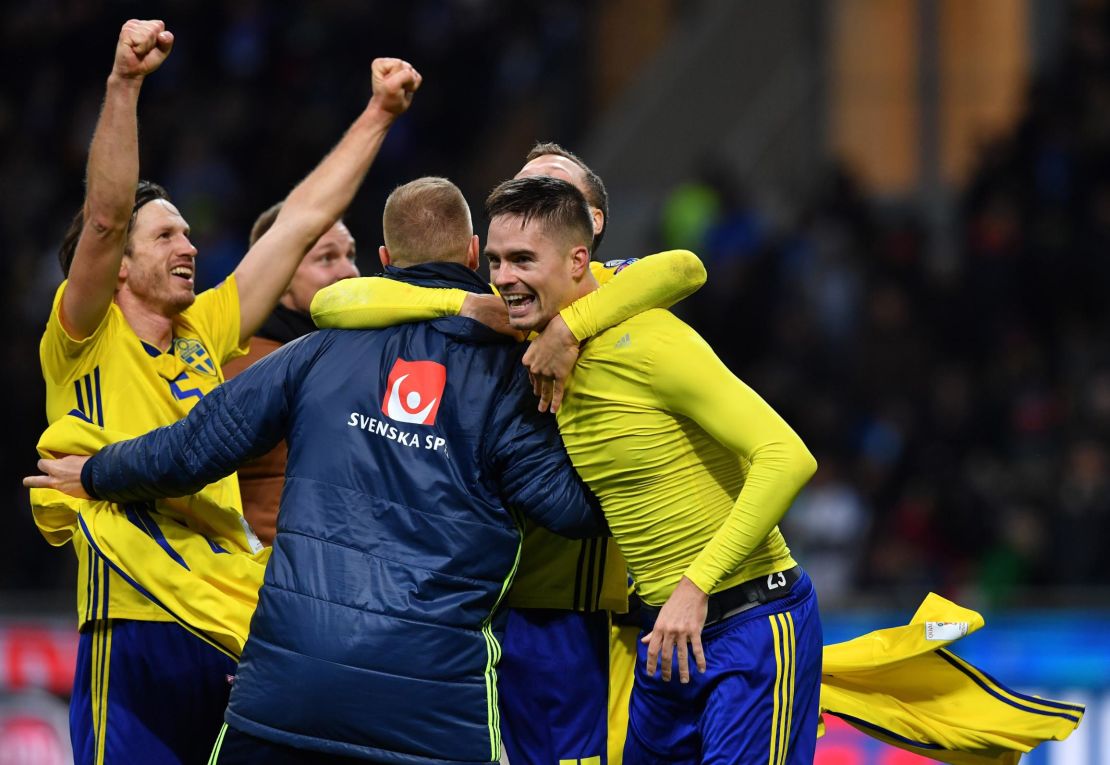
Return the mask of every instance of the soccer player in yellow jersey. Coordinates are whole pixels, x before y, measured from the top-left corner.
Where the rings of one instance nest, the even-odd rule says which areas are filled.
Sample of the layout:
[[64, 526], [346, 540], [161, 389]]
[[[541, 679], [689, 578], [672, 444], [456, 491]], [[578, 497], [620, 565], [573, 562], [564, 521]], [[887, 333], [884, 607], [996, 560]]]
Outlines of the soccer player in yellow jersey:
[[[669, 313], [653, 309], [596, 335], [585, 345], [558, 412], [560, 430], [575, 467], [597, 495], [644, 602], [644, 630], [629, 713], [625, 765], [654, 762], [812, 763], [816, 738], [822, 633], [812, 584], [793, 559], [776, 525], [817, 464], [793, 430], [757, 395], [729, 372], [697, 334]], [[485, 250], [493, 282], [507, 305], [510, 324], [521, 331], [541, 331], [561, 310], [599, 286], [589, 268], [592, 228], [588, 204], [575, 187], [556, 178], [519, 178], [500, 185], [486, 200], [490, 226]]]
[[[337, 146], [290, 194], [276, 222], [221, 285], [199, 295], [194, 294], [195, 249], [189, 239], [189, 226], [160, 186], [138, 180], [137, 103], [142, 82], [169, 56], [174, 38], [161, 21], [131, 21], [122, 27], [88, 159], [86, 200], [64, 240], [59, 256], [67, 278], [58, 289], [40, 347], [50, 425], [40, 441], [40, 452], [56, 455], [90, 450], [90, 445], [129, 438], [178, 420], [223, 380], [222, 363], [245, 352], [246, 342], [273, 308], [305, 252], [338, 220], [357, 190], [392, 122], [407, 108], [421, 78], [405, 61], [379, 58], [372, 66], [374, 96]], [[31, 499], [37, 522], [52, 544], [72, 542], [79, 561], [78, 606], [80, 637], [70, 724], [76, 763], [193, 763], [204, 761], [220, 727], [235, 664], [222, 653], [193, 636], [108, 566], [78, 530], [75, 513], [67, 526], [55, 522], [65, 502], [48, 489], [34, 489]], [[233, 514], [232, 530], [217, 537], [247, 553], [258, 543], [242, 520], [237, 482], [232, 475], [187, 498], [160, 505], [161, 514], [142, 504], [125, 507], [127, 518], [156, 542], [158, 553], [186, 569], [199, 563], [168, 542], [161, 530], [166, 520], [192, 530], [203, 556], [230, 552], [215, 541], [220, 507]]]

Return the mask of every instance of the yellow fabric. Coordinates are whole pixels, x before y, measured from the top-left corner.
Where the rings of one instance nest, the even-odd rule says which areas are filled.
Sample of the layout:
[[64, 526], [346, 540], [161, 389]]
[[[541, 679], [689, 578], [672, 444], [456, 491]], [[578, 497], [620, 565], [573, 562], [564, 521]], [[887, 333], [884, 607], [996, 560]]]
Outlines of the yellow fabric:
[[613, 535], [622, 549], [641, 597], [650, 605], [661, 606], [684, 574], [708, 593], [751, 579], [795, 566], [776, 524], [815, 467], [811, 456], [789, 426], [749, 388], [733, 376], [693, 330], [666, 311], [652, 309], [595, 336], [585, 345], [557, 416], [564, 443], [577, 471], [600, 499]]
[[640, 631], [638, 627], [612, 624], [610, 630], [608, 725], [607, 749], [609, 765], [622, 765], [628, 722], [628, 710], [631, 692], [634, 682], [634, 671], [637, 654], [637, 642]]
[[[184, 417], [198, 400], [224, 380], [220, 364], [247, 351], [239, 342], [240, 313], [237, 287], [233, 278], [197, 296], [195, 304], [175, 318], [173, 352], [151, 357], [114, 302], [91, 337], [74, 341], [62, 327], [59, 313], [65, 282], [58, 288], [40, 347], [40, 359], [45, 382], [48, 426], [37, 446], [42, 456], [91, 453], [107, 443], [134, 437]], [[171, 617], [128, 585], [113, 571], [106, 578], [94, 577], [93, 556], [83, 535], [77, 533], [77, 514], [85, 503], [47, 490], [31, 490], [32, 511], [42, 533], [51, 544], [60, 545], [72, 540], [78, 559], [77, 608], [80, 626], [94, 618], [124, 618], [167, 622]], [[234, 474], [205, 488], [196, 498], [162, 502], [159, 510], [184, 523], [208, 524], [193, 517], [200, 507], [220, 507], [241, 518], [238, 484]], [[246, 544], [244, 531], [238, 532]]]
[[[671, 250], [653, 255], [623, 267], [609, 268], [593, 261], [590, 268], [602, 287], [577, 300], [559, 313], [577, 340], [582, 341], [637, 314], [652, 308], [667, 308], [693, 293], [706, 282], [706, 271], [699, 258], [689, 250]], [[631, 268], [635, 268], [635, 290], [619, 281], [617, 286], [608, 286], [618, 269], [621, 273]], [[652, 288], [666, 285], [667, 290]]]
[[[619, 549], [609, 540], [569, 540], [530, 524], [525, 530], [520, 567], [507, 600], [509, 607], [592, 611], [600, 608], [621, 612], [627, 610], [626, 567]], [[678, 250], [655, 254], [620, 268], [620, 278], [614, 278], [617, 269], [592, 261], [591, 271], [603, 287], [576, 302], [561, 313], [577, 338], [586, 337], [588, 331], [605, 329], [606, 322], [616, 323], [647, 308], [669, 306], [696, 290], [705, 282], [705, 270], [693, 252]], [[461, 290], [426, 288], [378, 277], [343, 280], [318, 292], [311, 306], [314, 321], [320, 328], [376, 328], [458, 314], [467, 293]]]
[[[262, 547], [246, 525], [236, 504], [226, 504], [227, 494], [210, 485], [196, 495], [159, 500], [146, 507], [128, 510], [110, 502], [77, 499], [49, 489], [32, 489], [33, 511], [41, 529], [45, 517], [56, 536], [65, 529], [82, 551], [89, 574], [88, 613], [81, 611], [82, 623], [109, 618], [117, 590], [125, 591], [129, 598], [139, 598], [146, 609], [139, 618], [149, 621], [176, 621], [236, 659], [241, 652], [271, 549]], [[49, 427], [40, 441], [40, 453], [59, 453], [63, 447], [72, 454], [94, 454], [108, 444], [126, 439], [125, 433], [98, 428], [68, 415]]]
[[1007, 689], [945, 648], [949, 643], [984, 626], [982, 616], [933, 594], [929, 594], [908, 625], [876, 631], [847, 642], [824, 647], [821, 694], [821, 712], [837, 715], [865, 733], [906, 750], [956, 765], [1013, 765], [1024, 754], [1043, 741], [1065, 739], [1078, 725], [1084, 710], [1082, 706], [1021, 695]]
[[468, 292], [462, 289], [421, 287], [392, 279], [375, 276], [342, 280], [317, 292], [309, 306], [313, 320], [321, 328], [354, 329], [378, 329], [399, 324], [458, 315]]

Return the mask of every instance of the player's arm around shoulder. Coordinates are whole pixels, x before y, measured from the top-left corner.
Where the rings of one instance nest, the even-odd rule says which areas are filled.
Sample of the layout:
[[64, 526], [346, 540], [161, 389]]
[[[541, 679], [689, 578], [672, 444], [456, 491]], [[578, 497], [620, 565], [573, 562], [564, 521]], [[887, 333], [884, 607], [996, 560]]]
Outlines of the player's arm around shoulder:
[[469, 293], [461, 289], [422, 287], [393, 279], [375, 276], [346, 279], [320, 290], [312, 300], [311, 311], [313, 320], [319, 328], [356, 329], [377, 329], [410, 322], [428, 320], [460, 314]]
[[559, 313], [571, 332], [579, 342], [651, 308], [667, 308], [694, 293], [705, 283], [707, 276], [704, 266], [693, 252], [686, 250], [671, 250], [654, 254], [642, 259], [636, 258], [604, 263], [591, 262], [591, 270], [601, 286], [593, 292], [575, 301]]
[[531, 343], [523, 361], [531, 376], [540, 411], [558, 411], [570, 375], [577, 360], [582, 342], [650, 309], [668, 307], [696, 291], [706, 280], [705, 268], [695, 254], [687, 250], [671, 250], [643, 258], [590, 264], [591, 271], [601, 286], [563, 309]]

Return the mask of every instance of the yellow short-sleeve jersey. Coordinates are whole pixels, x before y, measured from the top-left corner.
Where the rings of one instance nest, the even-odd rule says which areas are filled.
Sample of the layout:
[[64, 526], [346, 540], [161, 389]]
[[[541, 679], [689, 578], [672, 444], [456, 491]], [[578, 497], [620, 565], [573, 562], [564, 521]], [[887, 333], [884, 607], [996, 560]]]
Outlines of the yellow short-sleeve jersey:
[[[201, 398], [224, 381], [222, 363], [246, 352], [246, 345], [239, 342], [240, 312], [238, 289], [232, 276], [220, 285], [198, 295], [193, 305], [174, 318], [173, 346], [164, 352], [142, 341], [131, 328], [118, 305], [112, 303], [99, 326], [85, 340], [72, 339], [63, 326], [59, 314], [66, 281], [58, 288], [40, 345], [40, 360], [46, 387], [47, 420], [51, 425], [66, 417], [81, 421], [82, 427], [94, 427], [119, 434], [121, 439], [140, 435], [183, 418]], [[80, 626], [94, 618], [124, 618], [157, 621], [170, 621], [169, 616], [113, 573], [93, 564], [93, 553], [80, 533], [71, 537], [78, 560], [77, 607]], [[242, 511], [237, 480], [233, 474], [202, 489], [206, 502]], [[63, 453], [64, 445], [53, 443], [51, 449]]]

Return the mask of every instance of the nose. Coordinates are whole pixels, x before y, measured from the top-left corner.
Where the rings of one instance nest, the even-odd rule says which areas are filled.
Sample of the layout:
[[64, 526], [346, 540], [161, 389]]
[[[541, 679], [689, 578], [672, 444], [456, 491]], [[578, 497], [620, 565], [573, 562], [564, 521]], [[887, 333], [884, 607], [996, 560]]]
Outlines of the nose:
[[196, 258], [198, 254], [198, 251], [191, 241], [188, 236], [182, 235], [183, 241], [184, 239], [185, 249], [184, 254], [186, 254], [193, 258]]
[[343, 258], [337, 271], [337, 281], [350, 278], [358, 277], [360, 273], [355, 259]]
[[516, 277], [510, 264], [503, 262], [496, 266], [490, 265], [491, 280], [497, 289], [503, 292], [505, 288], [515, 283]]

